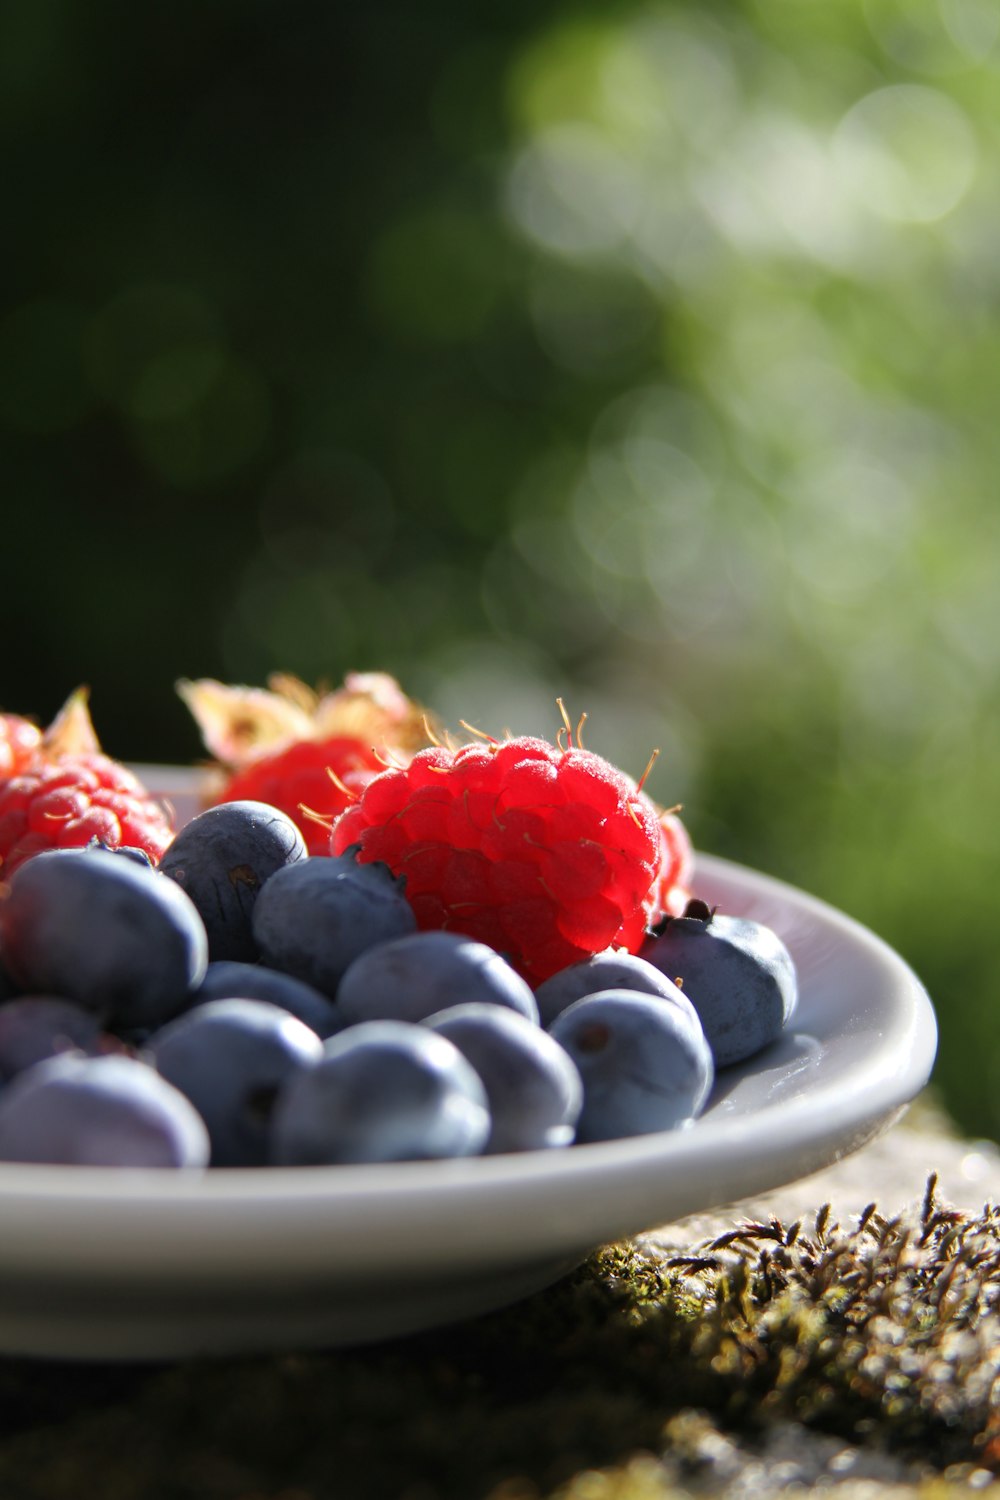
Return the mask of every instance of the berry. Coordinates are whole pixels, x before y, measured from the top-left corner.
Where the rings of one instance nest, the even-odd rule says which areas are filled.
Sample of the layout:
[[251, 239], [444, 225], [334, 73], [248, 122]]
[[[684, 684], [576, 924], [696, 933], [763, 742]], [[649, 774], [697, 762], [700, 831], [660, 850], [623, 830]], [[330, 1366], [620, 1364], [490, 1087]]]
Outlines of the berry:
[[111, 853], [88, 850], [59, 850], [40, 854], [21, 865], [0, 895], [0, 945], [12, 978], [26, 993], [49, 994], [73, 1000], [111, 1024], [127, 1028], [158, 1025], [182, 1008], [190, 991], [202, 982], [207, 962], [207, 941], [203, 923], [189, 898], [172, 880]]
[[307, 857], [306, 845], [295, 823], [276, 808], [257, 801], [237, 801], [214, 807], [199, 814], [179, 833], [161, 859], [160, 870], [185, 890], [202, 917], [208, 938], [210, 960], [253, 961], [259, 954], [252, 935], [251, 917], [257, 896], [265, 881], [279, 869]]
[[45, 850], [83, 847], [95, 839], [109, 849], [128, 845], [143, 851], [155, 864], [173, 839], [173, 828], [166, 810], [150, 796], [137, 777], [118, 762], [102, 753], [93, 730], [82, 689], [70, 697], [42, 739], [40, 747], [18, 773], [0, 782], [0, 865], [5, 880], [28, 858]]
[[18, 774], [26, 768], [39, 751], [42, 741], [42, 734], [39, 728], [28, 720], [13, 714], [0, 714], [0, 778], [5, 778]]
[[583, 1089], [578, 1069], [562, 1046], [523, 1015], [502, 1006], [475, 1002], [453, 1006], [428, 1018], [424, 1024], [456, 1045], [476, 1071], [485, 1086], [492, 1123], [484, 1154], [564, 1147], [572, 1143], [583, 1100]]
[[5, 879], [29, 858], [43, 851], [82, 847], [95, 838], [111, 849], [125, 844], [143, 850], [155, 864], [171, 842], [173, 830], [165, 810], [149, 797], [139, 780], [126, 768], [101, 754], [84, 757], [71, 757], [49, 764], [39, 763], [0, 785], [0, 860]]
[[537, 738], [521, 737], [468, 745], [456, 750], [437, 745], [418, 752], [408, 767], [387, 770], [373, 780], [334, 825], [331, 847], [334, 854], [358, 844], [360, 861], [380, 860], [404, 880], [420, 928], [461, 931], [498, 949], [532, 984], [611, 944], [635, 951], [658, 908], [662, 832], [654, 806], [623, 773], [599, 756], [572, 744], [566, 749]]
[[202, 1167], [208, 1164], [209, 1145], [206, 1127], [190, 1102], [145, 1063], [124, 1056], [89, 1058], [67, 1055], [40, 1062], [17, 1077], [0, 1095], [0, 1160], [81, 1165], [152, 1167]]
[[93, 1013], [70, 1001], [48, 996], [35, 995], [10, 1001], [0, 1007], [0, 1083], [4, 1084], [33, 1065], [55, 1055], [75, 1051], [99, 1051], [103, 1034], [100, 1021]]
[[694, 1026], [700, 1028], [697, 1012], [685, 994], [655, 966], [641, 957], [619, 950], [606, 950], [560, 971], [539, 986], [535, 996], [542, 1026], [549, 1028], [558, 1015], [578, 999], [608, 989], [625, 989], [657, 996], [680, 1007]]
[[279, 1166], [417, 1160], [469, 1156], [480, 1152], [488, 1137], [490, 1120], [484, 1088], [476, 1072], [451, 1042], [421, 1026], [384, 1019], [352, 1027], [326, 1042], [322, 1061], [297, 1073], [278, 1096], [272, 1123], [272, 1158]]
[[310, 854], [326, 854], [329, 847], [329, 821], [349, 804], [351, 796], [385, 767], [372, 750], [353, 739], [335, 737], [326, 740], [301, 742], [265, 757], [233, 775], [219, 796], [222, 802], [251, 799], [271, 804], [297, 823]]
[[333, 1001], [308, 984], [287, 974], [262, 965], [223, 960], [209, 963], [204, 980], [191, 997], [191, 1006], [218, 999], [249, 999], [269, 1002], [290, 1013], [324, 1039], [343, 1028], [343, 1022]]
[[265, 965], [293, 975], [333, 999], [347, 967], [368, 948], [415, 930], [415, 918], [398, 881], [384, 865], [360, 866], [351, 856], [337, 858], [311, 857], [281, 868], [262, 887], [253, 911], [252, 931]]
[[483, 944], [455, 932], [430, 931], [413, 933], [373, 947], [361, 954], [348, 968], [337, 991], [337, 1005], [346, 1025], [374, 1019], [393, 1019], [418, 1023], [433, 1013], [462, 1002], [478, 1001], [515, 1010], [537, 1027], [538, 1010], [530, 987], [497, 952]]
[[690, 901], [682, 917], [666, 919], [642, 949], [645, 958], [664, 973], [675, 978], [697, 1011], [718, 1068], [755, 1055], [776, 1038], [792, 1014], [797, 1001], [796, 969], [788, 949], [773, 930], [757, 921], [714, 913], [703, 901]]
[[426, 742], [425, 715], [386, 673], [348, 674], [343, 687], [320, 698], [298, 680], [287, 676], [272, 677], [270, 690], [228, 686], [210, 679], [178, 682], [178, 690], [195, 717], [207, 745], [225, 770], [212, 801], [223, 802], [252, 800], [276, 806], [298, 825], [311, 855], [328, 853], [330, 823], [386, 764], [386, 753], [405, 760], [414, 747]]
[[294, 1016], [267, 1002], [229, 998], [197, 1006], [155, 1033], [148, 1042], [148, 1055], [161, 1075], [193, 1103], [209, 1130], [212, 1166], [264, 1166], [268, 1161], [270, 1118], [277, 1092], [296, 1071], [315, 1064], [323, 1054], [322, 1040]]
[[714, 1077], [712, 1056], [704, 1035], [694, 1029], [682, 1011], [658, 998], [627, 990], [608, 990], [577, 1001], [556, 1019], [549, 1034], [561, 1044], [575, 1062], [583, 1079], [584, 1101], [577, 1128], [578, 1142], [603, 1141], [686, 1126], [704, 1109]]
[[677, 809], [670, 809], [660, 815], [661, 856], [656, 901], [659, 912], [665, 915], [681, 915], [691, 896], [691, 887], [694, 871], [694, 853], [690, 838], [683, 823], [677, 814]]

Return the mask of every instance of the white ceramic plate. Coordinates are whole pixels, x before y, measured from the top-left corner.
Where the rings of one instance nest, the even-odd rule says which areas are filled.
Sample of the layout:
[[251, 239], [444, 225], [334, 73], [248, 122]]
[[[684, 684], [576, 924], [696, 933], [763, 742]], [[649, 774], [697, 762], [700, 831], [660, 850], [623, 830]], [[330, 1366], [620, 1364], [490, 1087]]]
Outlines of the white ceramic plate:
[[[869, 931], [824, 903], [753, 871], [707, 856], [698, 860], [696, 889], [710, 904], [769, 923], [787, 942], [800, 972], [800, 1004], [791, 1030], [756, 1059], [721, 1073], [707, 1113], [687, 1130], [549, 1152], [448, 1162], [192, 1173], [0, 1165], [0, 1351], [69, 1357], [153, 1358], [364, 1342], [423, 1328], [501, 1306], [556, 1279], [597, 1246], [796, 1179], [854, 1151], [893, 1121], [930, 1075], [936, 1046], [936, 1020], [925, 990], [901, 958]], [[182, 818], [193, 810], [191, 775], [147, 770], [147, 784], [170, 794]]]

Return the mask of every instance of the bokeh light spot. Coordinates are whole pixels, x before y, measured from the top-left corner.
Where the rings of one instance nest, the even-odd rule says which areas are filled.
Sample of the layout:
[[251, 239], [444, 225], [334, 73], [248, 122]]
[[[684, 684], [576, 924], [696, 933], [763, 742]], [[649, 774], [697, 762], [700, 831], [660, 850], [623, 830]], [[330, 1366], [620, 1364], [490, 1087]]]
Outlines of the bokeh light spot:
[[956, 207], [974, 181], [979, 151], [973, 129], [964, 110], [941, 91], [915, 84], [899, 84], [879, 89], [863, 98], [844, 115], [833, 136], [834, 157], [844, 187], [874, 216], [902, 223], [929, 223], [942, 218]]
[[570, 257], [603, 255], [619, 247], [638, 217], [643, 190], [636, 165], [624, 154], [614, 148], [600, 131], [579, 124], [550, 128], [525, 149], [515, 161], [508, 180], [507, 207], [515, 226], [550, 251]]

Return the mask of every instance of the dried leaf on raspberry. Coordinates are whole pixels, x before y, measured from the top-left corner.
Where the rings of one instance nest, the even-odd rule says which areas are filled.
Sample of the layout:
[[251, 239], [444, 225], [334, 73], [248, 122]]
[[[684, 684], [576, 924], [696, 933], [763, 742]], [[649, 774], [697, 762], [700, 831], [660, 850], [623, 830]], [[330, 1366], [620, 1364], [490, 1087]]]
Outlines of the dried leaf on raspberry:
[[289, 674], [273, 674], [266, 689], [223, 684], [212, 679], [181, 680], [176, 687], [197, 721], [207, 748], [219, 762], [213, 784], [207, 786], [207, 801], [259, 800], [284, 811], [299, 826], [311, 854], [327, 853], [331, 822], [394, 760], [405, 765], [429, 736], [428, 714], [405, 695], [397, 682], [385, 673], [350, 673], [339, 689], [319, 694]]

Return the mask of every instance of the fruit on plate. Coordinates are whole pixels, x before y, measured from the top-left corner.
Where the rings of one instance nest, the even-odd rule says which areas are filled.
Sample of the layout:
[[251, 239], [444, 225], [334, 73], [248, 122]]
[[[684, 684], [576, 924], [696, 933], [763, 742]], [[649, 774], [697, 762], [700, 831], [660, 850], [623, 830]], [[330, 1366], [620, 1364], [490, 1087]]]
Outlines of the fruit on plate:
[[538, 1008], [531, 987], [494, 949], [462, 934], [444, 931], [417, 932], [375, 945], [359, 955], [345, 972], [337, 990], [337, 1003], [345, 1025], [372, 1019], [393, 1019], [417, 1022], [449, 1006], [474, 1001], [517, 1011], [537, 1026]]
[[[689, 902], [692, 848], [675, 809], [662, 814], [635, 781], [583, 746], [566, 718], [555, 743], [531, 736], [406, 744], [416, 712], [390, 678], [371, 673], [309, 708], [284, 679], [282, 693], [190, 684], [215, 715], [205, 738], [252, 775], [283, 763], [281, 796], [295, 795], [289, 749], [306, 745], [324, 759], [323, 780], [342, 801], [339, 814], [298, 811], [311, 834], [322, 828], [322, 852], [310, 853], [299, 822], [265, 799], [225, 796], [173, 836], [162, 809], [141, 793], [157, 837], [124, 818], [112, 826], [88, 776], [121, 793], [116, 810], [133, 794], [113, 778], [129, 774], [100, 753], [82, 694], [74, 694], [52, 729], [34, 738], [5, 716], [6, 746], [19, 745], [17, 770], [0, 778], [13, 838], [0, 888], [0, 1160], [225, 1167], [409, 1160], [550, 1148], [686, 1126], [704, 1110], [716, 1068], [752, 1055], [771, 1042], [795, 1010], [795, 969], [788, 951], [770, 928]], [[316, 718], [324, 702], [355, 749], [369, 731], [371, 764], [340, 777]], [[397, 738], [390, 765], [377, 748]], [[238, 720], [249, 697], [260, 712]]]
[[190, 998], [192, 1006], [212, 1000], [237, 998], [265, 1001], [277, 1006], [305, 1024], [323, 1039], [343, 1029], [339, 1012], [334, 1002], [310, 985], [292, 976], [259, 963], [220, 960], [209, 962], [204, 980]]
[[40, 749], [42, 738], [41, 730], [28, 719], [12, 714], [0, 714], [0, 778], [6, 778], [24, 769]]
[[682, 916], [666, 918], [642, 948], [642, 956], [681, 986], [697, 1011], [718, 1068], [753, 1056], [775, 1039], [793, 1014], [797, 1001], [796, 969], [787, 947], [770, 927], [747, 918], [720, 914], [696, 898], [689, 902]]
[[491, 1130], [483, 1149], [483, 1155], [565, 1146], [573, 1141], [583, 1102], [583, 1086], [578, 1069], [564, 1048], [549, 1034], [520, 1013], [503, 1006], [482, 1002], [469, 1002], [449, 1007], [427, 1018], [424, 1025], [453, 1042], [477, 1071], [485, 1087], [491, 1115]]
[[208, 795], [212, 802], [252, 800], [277, 806], [299, 826], [311, 854], [328, 852], [330, 822], [368, 781], [385, 768], [388, 756], [400, 764], [427, 741], [426, 715], [387, 673], [348, 673], [341, 688], [318, 695], [292, 675], [275, 674], [266, 689], [227, 685], [213, 679], [181, 680], [176, 687], [196, 720], [206, 746], [216, 760], [214, 784]]
[[103, 1051], [104, 1036], [99, 1018], [90, 1011], [72, 1001], [44, 995], [8, 999], [0, 1008], [0, 1085], [4, 1085], [31, 1066], [66, 1051], [87, 1053]]
[[535, 994], [542, 1025], [550, 1028], [558, 1015], [578, 999], [609, 989], [625, 989], [658, 996], [680, 1007], [694, 1024], [699, 1025], [697, 1014], [689, 999], [661, 970], [647, 960], [623, 950], [607, 949], [557, 972], [538, 987]]
[[662, 915], [661, 899], [667, 889], [678, 902], [682, 855], [668, 854], [672, 869], [662, 867], [667, 842], [656, 807], [632, 780], [600, 756], [581, 747], [567, 723], [567, 743], [525, 736], [496, 740], [486, 738], [457, 748], [439, 743], [418, 751], [407, 766], [387, 769], [368, 783], [334, 825], [330, 850], [338, 855], [356, 846], [360, 861], [381, 861], [403, 880], [420, 928], [454, 930], [479, 939], [502, 953], [534, 985], [566, 966], [610, 946], [638, 950], [648, 924]]
[[208, 1002], [197, 1006], [156, 1031], [147, 1042], [146, 1053], [161, 1075], [191, 1101], [209, 1129], [212, 1166], [263, 1166], [268, 1162], [270, 1113], [280, 1088], [299, 1070], [320, 1061], [324, 1045], [314, 1031], [277, 1006], [264, 1001], [236, 998]]
[[259, 892], [252, 916], [252, 931], [264, 964], [288, 973], [334, 999], [348, 966], [369, 948], [415, 930], [414, 914], [403, 893], [402, 885], [384, 865], [360, 865], [350, 856], [335, 858], [317, 856], [284, 866], [268, 879]]
[[201, 915], [208, 937], [210, 961], [253, 962], [259, 955], [252, 933], [252, 915], [257, 896], [266, 879], [278, 869], [306, 858], [306, 846], [298, 827], [285, 813], [263, 802], [234, 800], [205, 810], [189, 822], [178, 834], [161, 859], [160, 870], [186, 891]]
[[326, 1043], [322, 1060], [297, 1072], [279, 1094], [273, 1114], [272, 1159], [279, 1165], [310, 1165], [435, 1159], [479, 1154], [489, 1137], [490, 1117], [486, 1094], [478, 1074], [451, 1042], [418, 1024], [379, 1019], [352, 1027]]
[[48, 850], [22, 863], [6, 886], [0, 901], [0, 951], [9, 974], [25, 994], [45, 994], [74, 1001], [109, 1023], [126, 1028], [159, 1025], [182, 1007], [188, 994], [203, 980], [207, 962], [207, 939], [203, 922], [189, 897], [172, 881], [151, 869], [102, 849]]
[[583, 1079], [584, 1103], [577, 1127], [577, 1139], [585, 1143], [608, 1140], [688, 1126], [704, 1109], [715, 1076], [712, 1055], [702, 1030], [693, 1028], [682, 1010], [657, 997], [630, 990], [608, 990], [578, 1000], [558, 1016], [550, 1032], [575, 1062]]
[[88, 711], [86, 690], [80, 689], [71, 695], [50, 727], [38, 739], [30, 756], [25, 753], [29, 737], [20, 734], [21, 751], [14, 774], [0, 777], [0, 871], [8, 879], [26, 859], [45, 850], [81, 847], [95, 839], [109, 848], [127, 846], [141, 850], [155, 864], [173, 839], [173, 826], [167, 809], [150, 796], [134, 773], [102, 752]]
[[203, 1121], [186, 1097], [146, 1064], [126, 1056], [86, 1057], [67, 1054], [43, 1061], [21, 1073], [0, 1097], [0, 1159], [28, 1163], [166, 1168], [204, 1167], [209, 1161], [209, 1137]]

